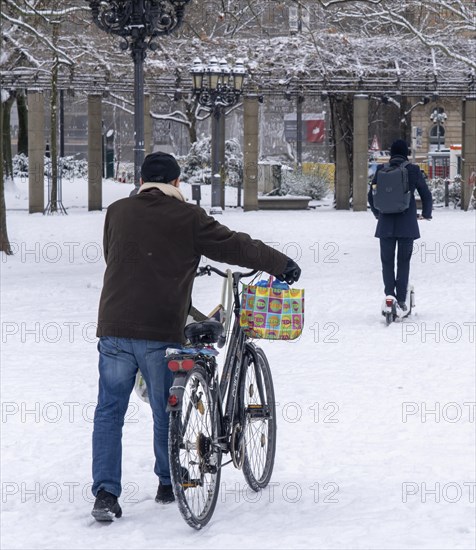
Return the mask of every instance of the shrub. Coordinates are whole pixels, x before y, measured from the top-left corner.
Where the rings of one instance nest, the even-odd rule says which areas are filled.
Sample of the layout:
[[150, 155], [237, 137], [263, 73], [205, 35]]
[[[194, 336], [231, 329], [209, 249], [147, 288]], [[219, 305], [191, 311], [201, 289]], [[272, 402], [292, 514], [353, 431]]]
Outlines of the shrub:
[[428, 186], [431, 192], [433, 200], [433, 204], [444, 204], [445, 196], [445, 178], [434, 178], [428, 181]]
[[441, 177], [434, 178], [428, 181], [428, 186], [432, 195], [434, 205], [441, 205], [445, 203], [445, 185], [448, 181], [448, 197], [449, 203], [454, 205], [455, 207], [460, 205], [461, 199], [461, 177], [457, 175], [453, 181], [447, 180]]
[[[61, 173], [63, 180], [71, 180], [77, 178], [86, 178], [88, 173], [88, 165], [86, 160], [77, 159], [73, 156], [66, 156], [68, 157], [59, 158], [58, 163], [61, 168]], [[28, 177], [29, 162], [27, 156], [22, 153], [14, 156], [13, 161], [13, 173], [15, 177]], [[51, 170], [51, 159], [48, 157], [44, 157], [44, 175], [48, 176]]]
[[28, 158], [25, 154], [21, 153], [14, 156], [13, 159], [13, 175], [16, 177], [28, 177]]
[[[181, 179], [191, 184], [196, 183], [200, 183], [211, 184], [211, 137], [202, 137], [194, 143], [193, 143], [187, 156], [181, 158], [180, 162], [182, 169]], [[225, 183], [228, 185], [237, 186], [242, 179], [243, 173], [243, 156], [240, 146], [236, 140], [232, 139], [225, 142]]]
[[313, 172], [306, 174], [288, 170], [283, 170], [282, 177], [281, 187], [279, 191], [279, 195], [288, 195], [309, 196], [314, 200], [321, 200], [328, 194], [329, 190], [327, 179], [317, 172]]

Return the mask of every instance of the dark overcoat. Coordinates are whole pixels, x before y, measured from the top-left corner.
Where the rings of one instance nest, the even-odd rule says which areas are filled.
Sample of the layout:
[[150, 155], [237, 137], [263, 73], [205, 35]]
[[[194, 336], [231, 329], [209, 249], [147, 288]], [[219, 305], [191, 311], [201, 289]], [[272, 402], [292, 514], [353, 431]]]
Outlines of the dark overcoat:
[[283, 254], [244, 233], [232, 231], [211, 217], [200, 207], [180, 201], [155, 188], [115, 202], [108, 207], [104, 227], [104, 252], [106, 267], [99, 308], [97, 336], [110, 336], [171, 342], [180, 342], [184, 340], [183, 331], [191, 303], [191, 294], [196, 271], [202, 255], [212, 260], [264, 271], [276, 276], [282, 274], [286, 267], [288, 258]]
[[[422, 202], [422, 216], [427, 219], [431, 219], [432, 215], [432, 195], [426, 183], [424, 175], [418, 166], [411, 163], [407, 165], [409, 184], [411, 194], [410, 203], [408, 209], [402, 213], [388, 214], [381, 214], [374, 206], [371, 186], [368, 193], [368, 202], [373, 213], [378, 220], [375, 237], [382, 238], [404, 238], [419, 239], [420, 235], [417, 218], [417, 212], [414, 194], [417, 190]], [[390, 165], [398, 165], [408, 160], [405, 156], [393, 156], [390, 160]], [[378, 171], [383, 168], [383, 165], [379, 165], [372, 181], [372, 184], [376, 183]]]

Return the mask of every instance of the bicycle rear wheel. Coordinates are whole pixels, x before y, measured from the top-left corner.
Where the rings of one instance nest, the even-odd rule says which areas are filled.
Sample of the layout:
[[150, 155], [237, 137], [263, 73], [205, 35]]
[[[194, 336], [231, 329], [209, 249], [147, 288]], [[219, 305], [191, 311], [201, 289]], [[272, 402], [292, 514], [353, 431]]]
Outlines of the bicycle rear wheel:
[[269, 363], [263, 351], [258, 348], [255, 353], [250, 352], [245, 355], [240, 392], [244, 414], [244, 441], [245, 453], [243, 467], [243, 474], [248, 484], [255, 492], [263, 488], [269, 483], [273, 470], [276, 447], [276, 418], [274, 388]]
[[212, 397], [209, 387], [205, 370], [196, 366], [187, 376], [185, 383], [181, 410], [170, 412], [169, 437], [169, 458], [173, 489], [181, 513], [186, 522], [195, 529], [200, 529], [207, 524], [213, 514], [218, 496], [221, 470], [221, 450], [217, 443], [217, 428]]

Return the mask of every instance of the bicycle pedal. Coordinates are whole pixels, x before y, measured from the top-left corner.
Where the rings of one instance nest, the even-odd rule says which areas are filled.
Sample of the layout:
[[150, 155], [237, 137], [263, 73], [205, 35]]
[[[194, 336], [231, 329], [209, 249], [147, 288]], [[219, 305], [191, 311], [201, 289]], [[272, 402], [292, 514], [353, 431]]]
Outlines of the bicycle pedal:
[[255, 404], [253, 405], [249, 404], [247, 408], [247, 412], [252, 416], [259, 414], [262, 414], [264, 411], [264, 407], [260, 404]]
[[182, 483], [182, 486], [184, 490], [191, 488], [195, 488], [199, 486], [201, 484], [194, 482], [189, 482], [187, 483]]

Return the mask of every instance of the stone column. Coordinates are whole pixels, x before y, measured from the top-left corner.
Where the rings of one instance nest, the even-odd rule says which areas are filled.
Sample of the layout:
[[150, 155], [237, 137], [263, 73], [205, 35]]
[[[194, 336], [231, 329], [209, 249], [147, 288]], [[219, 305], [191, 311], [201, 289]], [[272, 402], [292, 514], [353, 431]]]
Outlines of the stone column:
[[152, 150], [152, 118], [150, 114], [150, 95], [145, 93], [144, 98], [144, 141], [145, 155], [151, 154]]
[[353, 118], [354, 122], [353, 145], [353, 211], [367, 211], [368, 173], [368, 96], [364, 94], [356, 94], [354, 97], [354, 111]]
[[102, 210], [102, 96], [96, 94], [88, 96], [88, 210]]
[[243, 175], [243, 186], [244, 192], [243, 205], [244, 211], [258, 210], [258, 155], [259, 133], [259, 104], [257, 96], [246, 96], [243, 101], [244, 123], [244, 157], [243, 162], [244, 166]]
[[45, 186], [44, 177], [45, 131], [44, 106], [44, 96], [42, 91], [36, 90], [28, 93], [28, 146], [29, 174], [29, 213], [36, 213], [43, 212], [45, 207], [44, 198], [44, 190]]
[[472, 95], [467, 97], [463, 104], [463, 132], [462, 155], [462, 171], [461, 208], [468, 210], [474, 188], [476, 181], [476, 96]]

